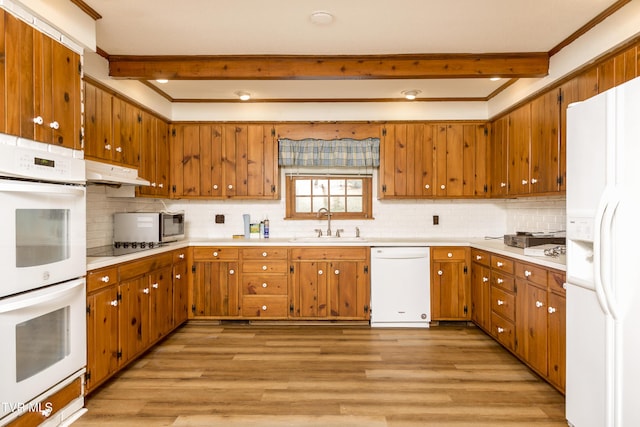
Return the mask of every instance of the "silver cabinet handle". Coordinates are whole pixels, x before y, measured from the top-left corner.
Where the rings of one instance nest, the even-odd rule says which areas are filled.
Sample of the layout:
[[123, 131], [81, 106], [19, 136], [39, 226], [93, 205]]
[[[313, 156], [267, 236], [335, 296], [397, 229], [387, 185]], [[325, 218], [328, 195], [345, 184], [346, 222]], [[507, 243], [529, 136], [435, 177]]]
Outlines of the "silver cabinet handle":
[[436, 273], [441, 276], [442, 274], [443, 276], [443, 271], [441, 270], [440, 270]]
[[233, 185], [229, 184], [228, 187], [229, 190], [233, 189]]
[[144, 288], [143, 291], [144, 294], [149, 294], [150, 292], [149, 288]]
[[481, 260], [483, 257], [481, 255], [477, 255], [476, 258], [477, 260]]
[[523, 179], [522, 181], [522, 185], [526, 185], [528, 182], [528, 181]]
[[320, 275], [324, 274], [323, 273], [323, 270], [319, 270], [318, 273]]
[[425, 187], [425, 189], [430, 189], [430, 185], [428, 184], [426, 184]]
[[59, 128], [60, 127], [58, 122], [56, 121], [54, 121], [50, 123], [49, 126], [51, 129], [58, 130]]
[[180, 274], [176, 274], [175, 278], [179, 280], [181, 279], [181, 275]]
[[110, 302], [110, 305], [114, 307], [117, 307], [118, 305], [118, 301], [116, 300], [114, 300]]
[[500, 327], [497, 327], [497, 332], [500, 334], [504, 332], [504, 328]]
[[551, 314], [555, 313], [556, 312], [556, 308], [552, 307], [548, 307], [548, 313]]
[[263, 283], [262, 286], [263, 288], [267, 288], [268, 284], [267, 286], [267, 283]]
[[454, 255], [450, 252], [447, 254], [448, 258], [452, 258], [453, 256]]
[[110, 281], [110, 277], [107, 275], [102, 277], [101, 278], [100, 280], [105, 283], [108, 283]]
[[235, 274], [235, 272], [232, 268], [230, 271], [229, 269], [229, 274], [231, 275]]
[[267, 252], [263, 252], [262, 255], [263, 257], [267, 257], [268, 253], [267, 255]]
[[153, 285], [152, 283], [152, 288], [157, 289], [158, 289], [159, 286], [158, 283], [154, 283]]
[[111, 150], [111, 146], [110, 144], [106, 144], [104, 147], [106, 151], [107, 150], [110, 151]]
[[440, 186], [440, 187], [443, 191], [446, 187], [444, 184]]
[[489, 280], [489, 278], [487, 277], [483, 277], [483, 282], [488, 282]]
[[496, 266], [498, 267], [502, 267], [504, 265], [503, 262], [498, 262], [500, 261], [496, 262]]
[[532, 183], [530, 184], [535, 184], [539, 181], [537, 179], [533, 178], [532, 178], [530, 182]]
[[339, 275], [340, 273], [340, 272], [337, 268], [334, 272], [335, 275]]
[[537, 308], [540, 308], [544, 306], [544, 305], [545, 304], [540, 301], [536, 301], [535, 305], [536, 305]]
[[213, 254], [214, 257], [217, 257], [218, 256], [218, 252], [214, 251]]
[[500, 306], [505, 304], [506, 303], [502, 300], [498, 299], [497, 301], [497, 305]]
[[183, 253], [182, 253], [178, 255], [178, 258], [183, 259], [185, 258], [185, 254]]
[[503, 279], [499, 278], [496, 280], [498, 284], [502, 284], [504, 281]]
[[216, 190], [220, 187], [216, 184], [214, 184], [213, 187], [214, 190]]
[[505, 187], [507, 186], [507, 183], [503, 182], [501, 182], [500, 187], [504, 188]]
[[266, 311], [267, 310], [267, 306], [265, 305], [263, 305], [262, 308], [263, 311]]
[[525, 270], [524, 273], [525, 277], [530, 277], [532, 274], [532, 272], [527, 270]]
[[33, 123], [38, 125], [42, 125], [44, 122], [43, 118], [40, 116], [36, 116], [38, 117], [33, 118]]
[[120, 153], [124, 152], [123, 151], [122, 147], [117, 147], [116, 150], [116, 152]]

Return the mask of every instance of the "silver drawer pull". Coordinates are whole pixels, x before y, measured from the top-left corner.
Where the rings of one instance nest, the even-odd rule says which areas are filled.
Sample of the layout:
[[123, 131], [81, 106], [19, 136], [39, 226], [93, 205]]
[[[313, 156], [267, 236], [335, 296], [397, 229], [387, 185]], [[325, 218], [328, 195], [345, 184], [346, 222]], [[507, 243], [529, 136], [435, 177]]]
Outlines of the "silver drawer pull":
[[266, 311], [267, 310], [267, 306], [265, 305], [263, 305], [262, 308], [263, 311]]
[[105, 276], [103, 276], [100, 280], [105, 283], [108, 283], [110, 281], [110, 277], [107, 275]]
[[497, 327], [497, 332], [500, 334], [504, 332], [504, 328], [500, 327]]
[[176, 274], [175, 278], [179, 280], [181, 279], [181, 274]]
[[506, 303], [502, 300], [498, 299], [497, 301], [497, 305], [500, 306], [505, 304]]
[[267, 288], [268, 284], [267, 286], [267, 283], [262, 283], [262, 287], [265, 288]]

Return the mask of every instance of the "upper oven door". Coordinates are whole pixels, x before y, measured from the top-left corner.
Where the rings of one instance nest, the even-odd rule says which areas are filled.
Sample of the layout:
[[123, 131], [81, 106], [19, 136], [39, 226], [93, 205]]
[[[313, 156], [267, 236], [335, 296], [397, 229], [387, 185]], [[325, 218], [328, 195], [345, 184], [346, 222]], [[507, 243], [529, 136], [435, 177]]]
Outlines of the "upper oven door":
[[2, 297], [86, 275], [86, 187], [78, 185], [67, 185], [0, 179], [0, 222], [3, 228], [3, 237], [0, 242], [0, 269], [3, 273], [3, 279], [0, 285], [0, 298]]

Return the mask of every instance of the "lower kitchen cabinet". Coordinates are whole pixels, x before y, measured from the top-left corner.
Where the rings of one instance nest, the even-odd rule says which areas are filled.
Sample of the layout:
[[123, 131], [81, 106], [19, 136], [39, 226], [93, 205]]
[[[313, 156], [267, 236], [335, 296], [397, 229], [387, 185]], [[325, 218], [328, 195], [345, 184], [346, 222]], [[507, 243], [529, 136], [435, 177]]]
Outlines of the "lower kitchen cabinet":
[[[472, 249], [472, 320], [562, 393], [565, 388], [566, 335], [566, 299], [564, 286], [565, 276], [564, 272], [475, 249]], [[483, 286], [489, 278], [490, 318], [487, 323], [484, 304], [487, 297]], [[486, 259], [491, 259], [488, 265]]]
[[332, 247], [312, 248], [291, 248], [290, 253], [290, 318], [315, 320], [324, 319], [361, 320], [368, 320], [370, 315], [369, 309], [370, 293], [369, 262], [369, 249], [362, 247], [344, 247], [338, 248]]
[[167, 252], [101, 269], [89, 271], [87, 275], [87, 360], [86, 391], [89, 393], [169, 333], [186, 319], [186, 303], [181, 306], [174, 306], [174, 288], [179, 287], [172, 278], [174, 253]]
[[486, 252], [471, 248], [471, 320], [487, 333], [491, 330], [491, 286], [490, 279], [491, 275], [490, 264], [490, 254]]
[[194, 274], [191, 311], [192, 318], [236, 318], [240, 317], [239, 282], [238, 278], [239, 256], [239, 249], [227, 247], [197, 247], [193, 249], [193, 270]]
[[180, 325], [186, 321], [188, 316], [188, 251], [186, 248], [174, 251], [173, 260], [173, 326], [176, 327]]
[[469, 255], [469, 247], [432, 247], [431, 252], [431, 270], [432, 274], [431, 285], [431, 317], [433, 321], [446, 320], [470, 320], [469, 308], [470, 290], [470, 281], [468, 273]]
[[287, 319], [289, 310], [288, 301], [288, 249], [280, 247], [255, 247], [242, 249], [241, 284], [241, 312], [243, 318], [274, 319]]

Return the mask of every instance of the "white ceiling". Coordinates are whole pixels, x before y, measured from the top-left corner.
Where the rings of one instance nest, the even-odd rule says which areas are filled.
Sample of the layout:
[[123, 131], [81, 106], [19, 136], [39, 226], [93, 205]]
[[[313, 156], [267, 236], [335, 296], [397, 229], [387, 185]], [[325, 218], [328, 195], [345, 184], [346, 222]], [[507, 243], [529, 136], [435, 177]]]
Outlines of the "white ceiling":
[[[97, 44], [100, 49], [111, 55], [335, 55], [467, 53], [547, 52], [617, 1], [612, 0], [272, 0], [84, 0], [87, 4], [103, 17], [97, 21]], [[250, 91], [254, 100], [301, 99], [402, 99], [401, 90], [421, 89], [420, 98], [485, 98], [506, 82], [492, 82], [485, 78], [474, 79], [426, 80], [263, 80], [175, 81], [156, 86], [174, 100], [235, 100], [237, 90]], [[329, 25], [314, 24], [309, 17], [315, 11], [328, 11], [335, 17]]]

